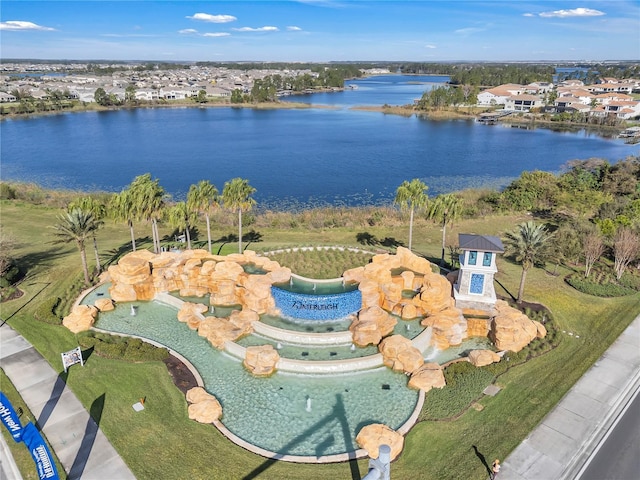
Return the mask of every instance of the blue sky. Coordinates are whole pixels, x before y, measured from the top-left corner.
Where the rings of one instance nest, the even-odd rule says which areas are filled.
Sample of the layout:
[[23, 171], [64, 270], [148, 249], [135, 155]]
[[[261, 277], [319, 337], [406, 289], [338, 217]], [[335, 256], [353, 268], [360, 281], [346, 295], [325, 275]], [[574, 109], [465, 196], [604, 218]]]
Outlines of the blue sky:
[[396, 60], [433, 62], [465, 60], [472, 61], [597, 60], [640, 60], [640, 0], [584, 0], [579, 2], [558, 0], [446, 1], [430, 0], [396, 1], [377, 0], [221, 1], [198, 2], [186, 1], [61, 1], [51, 0], [31, 1], [3, 0], [0, 15], [0, 58], [145, 60], [166, 61], [356, 61]]

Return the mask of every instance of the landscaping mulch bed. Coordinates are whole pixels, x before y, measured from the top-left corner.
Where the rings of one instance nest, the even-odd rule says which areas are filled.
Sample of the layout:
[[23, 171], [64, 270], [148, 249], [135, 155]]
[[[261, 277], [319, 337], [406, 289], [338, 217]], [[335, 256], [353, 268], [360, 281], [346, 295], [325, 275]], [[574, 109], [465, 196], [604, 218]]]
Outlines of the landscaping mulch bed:
[[170, 354], [164, 362], [175, 385], [185, 394], [190, 389], [198, 386], [195, 376], [191, 372], [183, 362], [177, 358], [171, 355]]

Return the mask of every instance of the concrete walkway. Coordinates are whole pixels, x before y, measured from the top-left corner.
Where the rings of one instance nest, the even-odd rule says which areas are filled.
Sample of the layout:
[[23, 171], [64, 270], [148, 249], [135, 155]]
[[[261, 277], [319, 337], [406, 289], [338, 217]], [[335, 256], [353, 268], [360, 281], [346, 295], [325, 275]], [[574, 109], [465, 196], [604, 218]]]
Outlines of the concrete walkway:
[[[58, 457], [70, 480], [102, 480], [106, 479], [119, 480], [136, 480], [134, 476], [75, 395], [69, 390], [61, 377], [37, 351], [21, 336], [5, 323], [0, 329], [0, 366], [12, 382], [35, 417], [36, 424], [44, 434]], [[93, 404], [101, 409], [100, 398]], [[9, 463], [8, 459], [2, 458], [3, 466]], [[78, 365], [70, 368], [83, 368]]]
[[615, 342], [572, 388], [559, 403], [512, 453], [503, 463], [498, 479], [503, 480], [574, 480], [583, 466], [626, 405], [640, 387], [640, 314]]

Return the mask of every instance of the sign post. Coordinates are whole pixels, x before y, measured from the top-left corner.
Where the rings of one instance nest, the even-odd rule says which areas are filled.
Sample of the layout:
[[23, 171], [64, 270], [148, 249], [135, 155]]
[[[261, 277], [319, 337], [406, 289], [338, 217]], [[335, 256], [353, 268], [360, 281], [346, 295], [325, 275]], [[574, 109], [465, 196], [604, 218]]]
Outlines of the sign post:
[[61, 353], [62, 361], [65, 374], [69, 367], [79, 362], [84, 367], [83, 357], [82, 359], [82, 353], [79, 346], [74, 349], [66, 352]]

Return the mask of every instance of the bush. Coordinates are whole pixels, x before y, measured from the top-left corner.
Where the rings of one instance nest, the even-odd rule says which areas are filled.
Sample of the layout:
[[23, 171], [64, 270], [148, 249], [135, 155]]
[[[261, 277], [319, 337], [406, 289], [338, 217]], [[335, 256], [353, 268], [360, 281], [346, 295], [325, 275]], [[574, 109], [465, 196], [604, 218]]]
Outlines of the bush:
[[80, 345], [84, 348], [89, 348], [93, 347], [96, 354], [103, 357], [115, 359], [119, 359], [132, 362], [161, 361], [167, 358], [169, 354], [167, 349], [154, 346], [137, 338], [123, 337], [89, 331], [78, 334], [77, 338]]
[[576, 273], [566, 277], [566, 282], [575, 289], [586, 294], [599, 297], [616, 297], [630, 295], [638, 292], [638, 288], [633, 288], [631, 281], [627, 280], [626, 286], [624, 282], [616, 283], [607, 277], [593, 275], [593, 278], [584, 278], [584, 274]]
[[444, 369], [444, 374], [447, 385], [441, 389], [432, 389], [426, 394], [424, 406], [420, 416], [420, 420], [440, 420], [455, 417], [462, 413], [476, 399], [480, 396], [485, 388], [493, 382], [494, 374], [484, 368], [478, 368], [467, 362], [458, 362], [450, 365]]
[[60, 325], [62, 321], [61, 317], [56, 314], [56, 310], [60, 303], [61, 299], [58, 297], [50, 297], [42, 302], [38, 307], [34, 313], [34, 317], [39, 321], [54, 325]]

